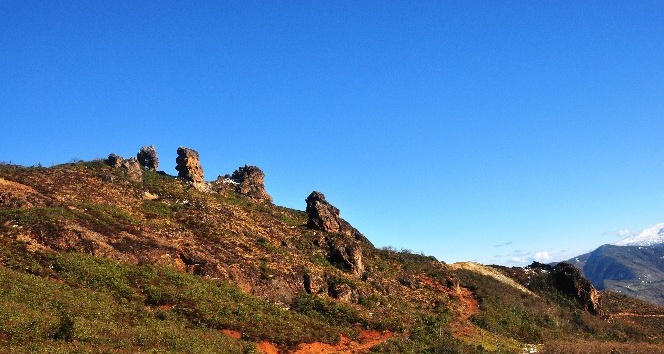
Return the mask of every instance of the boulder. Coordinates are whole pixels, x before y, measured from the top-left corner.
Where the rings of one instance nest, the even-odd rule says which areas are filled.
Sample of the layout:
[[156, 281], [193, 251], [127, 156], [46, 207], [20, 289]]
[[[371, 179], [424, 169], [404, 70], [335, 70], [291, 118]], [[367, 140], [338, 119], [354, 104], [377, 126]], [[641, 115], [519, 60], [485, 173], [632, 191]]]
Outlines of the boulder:
[[230, 178], [234, 183], [235, 191], [239, 193], [247, 196], [255, 200], [263, 202], [271, 202], [272, 199], [265, 189], [264, 181], [265, 175], [262, 170], [255, 166], [243, 166], [234, 171]]
[[370, 241], [356, 229], [349, 224], [348, 222], [341, 218], [339, 209], [327, 202], [323, 193], [314, 190], [306, 199], [306, 212], [308, 216], [307, 228], [319, 230], [332, 233], [339, 233], [371, 245]]
[[340, 210], [327, 202], [323, 193], [314, 190], [306, 199], [306, 212], [308, 216], [307, 226], [310, 228], [328, 232], [341, 232], [340, 217]]
[[145, 146], [141, 148], [137, 154], [137, 158], [141, 166], [150, 170], [156, 171], [158, 164], [158, 159], [157, 152], [153, 145]]
[[177, 164], [176, 169], [178, 172], [178, 177], [196, 183], [204, 183], [204, 177], [203, 170], [200, 164], [199, 155], [197, 151], [184, 147], [179, 147], [177, 150], [178, 157], [176, 159]]

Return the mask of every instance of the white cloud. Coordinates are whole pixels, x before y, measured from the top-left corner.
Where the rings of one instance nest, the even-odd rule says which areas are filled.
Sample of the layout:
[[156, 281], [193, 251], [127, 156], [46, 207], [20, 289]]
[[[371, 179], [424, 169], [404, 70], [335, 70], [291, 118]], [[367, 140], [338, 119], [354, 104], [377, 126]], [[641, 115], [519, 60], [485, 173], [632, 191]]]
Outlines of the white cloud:
[[551, 259], [552, 258], [547, 251], [539, 251], [535, 253], [533, 257], [534, 259], [535, 260], [539, 262], [543, 262]]
[[623, 238], [632, 234], [632, 233], [629, 229], [625, 228], [618, 230], [606, 231], [601, 234], [602, 236], [606, 236]]
[[631, 234], [630, 230], [626, 228], [622, 229], [617, 231], [617, 236], [622, 237], [623, 237], [627, 236]]

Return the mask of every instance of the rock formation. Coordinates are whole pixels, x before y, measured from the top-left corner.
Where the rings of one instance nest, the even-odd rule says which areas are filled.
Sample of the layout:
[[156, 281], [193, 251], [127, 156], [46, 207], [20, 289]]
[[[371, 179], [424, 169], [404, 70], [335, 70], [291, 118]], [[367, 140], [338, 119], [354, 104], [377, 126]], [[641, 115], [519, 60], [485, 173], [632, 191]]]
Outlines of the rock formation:
[[560, 262], [552, 270], [551, 275], [554, 285], [562, 292], [573, 297], [590, 312], [594, 314], [601, 314], [599, 295], [598, 291], [594, 288], [589, 280], [582, 275], [580, 270], [570, 264], [565, 262]]
[[364, 272], [364, 266], [362, 258], [362, 249], [357, 241], [345, 242], [340, 242], [329, 239], [328, 242], [328, 261], [335, 266], [343, 271], [350, 272], [358, 278], [362, 276]]
[[353, 238], [364, 243], [371, 245], [370, 241], [356, 229], [339, 216], [339, 209], [327, 202], [323, 193], [314, 190], [306, 199], [306, 212], [308, 216], [307, 226], [310, 228], [332, 233], [340, 233]]
[[116, 155], [112, 153], [105, 161], [109, 166], [116, 168], [124, 168], [129, 179], [136, 182], [142, 182], [142, 169], [140, 164], [136, 158], [132, 157], [129, 159], [125, 159], [120, 156]]
[[127, 175], [130, 180], [137, 182], [142, 182], [142, 167], [138, 161], [135, 157], [131, 157], [131, 158], [122, 162], [121, 166], [126, 169]]
[[156, 170], [158, 166], [158, 159], [157, 152], [153, 145], [145, 146], [141, 148], [137, 154], [137, 158], [141, 166], [150, 170]]
[[340, 210], [327, 202], [324, 195], [320, 192], [314, 190], [306, 199], [306, 212], [308, 216], [307, 226], [310, 228], [328, 232], [341, 232], [340, 217], [339, 218]]
[[369, 241], [357, 230], [339, 216], [339, 209], [327, 202], [324, 195], [320, 192], [315, 191], [310, 194], [306, 200], [307, 204], [306, 209], [308, 216], [308, 221], [307, 225], [309, 228], [319, 230], [339, 235], [330, 235], [325, 237], [327, 246], [327, 258], [331, 264], [344, 271], [353, 273], [354, 276], [361, 277], [364, 272], [364, 267], [362, 259], [362, 243], [371, 245]]
[[121, 167], [124, 160], [124, 158], [115, 154], [111, 153], [105, 161], [108, 165], [112, 167], [117, 168]]
[[178, 157], [176, 159], [177, 164], [176, 169], [178, 172], [178, 176], [186, 180], [196, 183], [204, 183], [204, 177], [203, 170], [200, 164], [199, 155], [197, 151], [184, 147], [179, 147], [177, 150]]
[[255, 166], [246, 166], [241, 167], [234, 171], [230, 178], [235, 183], [235, 188], [236, 192], [247, 196], [255, 200], [260, 201], [271, 202], [272, 198], [268, 194], [265, 189], [264, 182], [265, 175], [262, 170]]

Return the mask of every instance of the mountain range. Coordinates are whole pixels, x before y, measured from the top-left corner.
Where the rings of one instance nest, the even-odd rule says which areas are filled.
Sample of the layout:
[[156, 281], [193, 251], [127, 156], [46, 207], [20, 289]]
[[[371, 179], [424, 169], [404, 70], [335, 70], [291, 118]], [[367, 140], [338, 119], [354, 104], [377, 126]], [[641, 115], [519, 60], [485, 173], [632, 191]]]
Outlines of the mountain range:
[[647, 300], [664, 306], [664, 223], [660, 223], [625, 238], [612, 244], [603, 245], [591, 252], [573, 258], [567, 261], [581, 269], [597, 289], [604, 290], [610, 290]]

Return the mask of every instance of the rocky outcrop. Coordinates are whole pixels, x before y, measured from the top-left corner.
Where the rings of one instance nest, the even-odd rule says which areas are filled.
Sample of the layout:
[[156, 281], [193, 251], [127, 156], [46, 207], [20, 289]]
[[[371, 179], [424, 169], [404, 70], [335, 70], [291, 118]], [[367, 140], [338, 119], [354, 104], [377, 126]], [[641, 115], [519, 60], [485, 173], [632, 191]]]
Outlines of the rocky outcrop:
[[230, 180], [234, 182], [236, 192], [247, 196], [255, 200], [263, 202], [272, 202], [271, 196], [266, 192], [264, 183], [265, 175], [262, 170], [255, 166], [246, 166], [238, 168], [230, 177]]
[[328, 254], [327, 258], [330, 263], [341, 270], [352, 273], [356, 277], [361, 277], [364, 272], [364, 266], [362, 256], [362, 248], [357, 241], [344, 242], [339, 240], [328, 239]]
[[308, 218], [307, 227], [314, 229], [332, 233], [339, 233], [353, 238], [364, 243], [371, 245], [371, 242], [363, 235], [346, 221], [340, 217], [340, 211], [326, 200], [322, 192], [314, 191], [306, 199], [306, 211]]
[[141, 148], [137, 154], [137, 158], [140, 165], [147, 169], [155, 171], [157, 168], [159, 163], [158, 160], [157, 152], [153, 145], [145, 146]]
[[121, 165], [126, 171], [128, 178], [133, 181], [138, 182], [142, 182], [142, 167], [138, 161], [134, 156], [129, 159], [123, 161]]
[[111, 153], [105, 161], [106, 164], [112, 167], [117, 168], [121, 167], [123, 162], [124, 162], [124, 158], [113, 153]]
[[320, 192], [314, 190], [306, 199], [306, 212], [308, 216], [307, 226], [310, 228], [328, 232], [341, 232], [340, 218], [339, 216], [340, 212], [339, 209], [327, 202], [324, 195]]
[[569, 263], [561, 262], [556, 265], [552, 270], [550, 275], [554, 285], [562, 292], [573, 297], [584, 307], [590, 312], [598, 315], [602, 313], [600, 306], [599, 293], [592, 285], [590, 281], [582, 275], [581, 271]]
[[116, 155], [112, 153], [105, 161], [109, 166], [116, 168], [125, 168], [128, 179], [135, 182], [142, 182], [142, 169], [141, 165], [135, 157], [131, 157], [130, 159], [125, 159], [120, 156]]
[[196, 183], [204, 183], [204, 177], [203, 170], [200, 164], [199, 155], [197, 151], [184, 147], [179, 147], [177, 150], [178, 157], [176, 159], [177, 164], [176, 169], [178, 172], [178, 177], [182, 178], [188, 181]]

